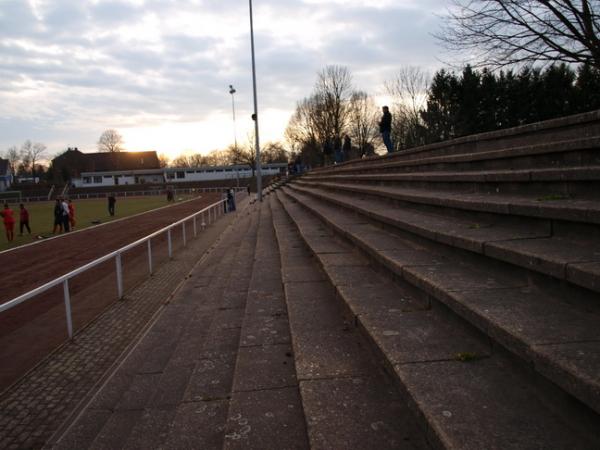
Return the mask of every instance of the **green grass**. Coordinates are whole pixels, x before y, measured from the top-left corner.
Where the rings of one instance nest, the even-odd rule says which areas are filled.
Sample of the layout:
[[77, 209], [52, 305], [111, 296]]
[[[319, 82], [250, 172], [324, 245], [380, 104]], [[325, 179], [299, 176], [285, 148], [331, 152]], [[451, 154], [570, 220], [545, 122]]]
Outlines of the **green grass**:
[[[104, 223], [169, 205], [164, 196], [152, 196], [150, 197], [129, 198], [117, 197], [115, 216], [111, 217], [108, 213], [107, 199], [74, 200], [76, 224], [76, 231], [96, 225], [93, 221]], [[9, 205], [13, 210], [16, 221], [15, 226], [15, 239], [12, 243], [7, 243], [4, 227], [0, 224], [1, 229], [0, 240], [0, 251], [30, 243], [36, 240], [36, 236], [41, 235], [47, 237], [52, 237], [54, 201], [50, 202], [38, 202], [26, 204], [30, 217], [31, 235], [28, 235], [26, 229], [24, 236], [19, 236], [19, 204], [13, 204]], [[176, 200], [181, 201], [191, 198], [178, 196]]]

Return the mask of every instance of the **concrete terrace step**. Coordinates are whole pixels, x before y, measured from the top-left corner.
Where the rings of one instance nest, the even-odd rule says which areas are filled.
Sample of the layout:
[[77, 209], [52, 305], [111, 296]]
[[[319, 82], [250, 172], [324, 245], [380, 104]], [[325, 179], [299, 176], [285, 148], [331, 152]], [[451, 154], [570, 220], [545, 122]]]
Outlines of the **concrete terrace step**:
[[600, 190], [596, 185], [600, 180], [600, 166], [583, 166], [579, 167], [552, 168], [519, 170], [456, 171], [381, 173], [357, 174], [338, 175], [334, 173], [326, 174], [306, 174], [304, 180], [340, 183], [353, 183], [409, 186], [441, 188], [450, 189], [469, 193], [478, 192], [488, 193], [513, 192], [522, 196], [525, 192], [532, 193], [538, 197], [556, 193], [566, 196], [597, 194], [596, 190]]
[[309, 449], [303, 410], [298, 387], [284, 298], [278, 248], [273, 234], [271, 216], [267, 204], [258, 205], [259, 223], [256, 244], [253, 254], [252, 275], [248, 286], [246, 306], [244, 311], [225, 435], [224, 449], [255, 449], [259, 450], [278, 449]]
[[441, 156], [424, 156], [419, 152], [398, 152], [390, 155], [345, 163], [338, 166], [315, 170], [314, 173], [322, 174], [333, 173], [364, 173], [380, 171], [411, 171], [454, 170], [527, 169], [533, 167], [549, 167], [561, 165], [583, 166], [600, 164], [600, 137], [596, 136], [548, 143], [526, 145], [515, 147], [510, 146], [496, 150], [478, 152], [466, 151], [456, 148], [454, 153]]
[[402, 187], [386, 186], [372, 186], [356, 184], [336, 183], [323, 182], [318, 180], [300, 180], [298, 184], [345, 192], [356, 193], [378, 197], [382, 199], [471, 211], [565, 221], [581, 223], [600, 224], [600, 199], [573, 199], [566, 197], [554, 196], [529, 198], [523, 195], [464, 193], [459, 195], [442, 190], [424, 189], [411, 189]]
[[[328, 278], [335, 287], [337, 295], [359, 328], [388, 367], [427, 433], [427, 438], [436, 448], [457, 449], [538, 449], [593, 448], [595, 443], [587, 439], [595, 433], [577, 430], [539, 398], [539, 391], [526, 372], [490, 344], [486, 337], [464, 323], [436, 301], [428, 306], [428, 297], [401, 280], [394, 283], [382, 277], [365, 260], [354, 253], [352, 248], [338, 241], [324, 230], [323, 223], [310, 215], [287, 195], [279, 194], [279, 199], [304, 240], [319, 261]], [[342, 221], [349, 225], [353, 219], [330, 212]], [[276, 227], [290, 228], [280, 219], [275, 221]], [[405, 247], [407, 253], [417, 254], [418, 249]], [[568, 407], [564, 412], [568, 415], [573, 413]], [[322, 324], [318, 317], [315, 328]]]
[[352, 210], [339, 209], [310, 191], [285, 188], [284, 192], [342, 236], [349, 240], [398, 277], [441, 302], [465, 320], [515, 355], [521, 358], [542, 376], [548, 379], [596, 411], [600, 413], [600, 351], [599, 306], [594, 294], [575, 288], [561, 287], [547, 279], [536, 280], [525, 271], [475, 255], [454, 254], [446, 247], [416, 240], [409, 235], [403, 237], [389, 233], [369, 223], [364, 217], [355, 215]]
[[[578, 229], [570, 226], [536, 218], [525, 220], [521, 217], [510, 216], [509, 210], [521, 211], [527, 208], [521, 203], [505, 203], [506, 214], [497, 213], [502, 209], [491, 200], [486, 202], [483, 196], [468, 196], [453, 197], [441, 192], [434, 193], [410, 192], [387, 188], [359, 188], [327, 183], [311, 183], [304, 182], [290, 185], [293, 189], [359, 213], [372, 220], [441, 243], [481, 254], [548, 275], [600, 293], [600, 249], [589, 245], [590, 239], [595, 239], [594, 230], [586, 228], [587, 235], [578, 233]], [[391, 208], [386, 194], [403, 201], [427, 201], [436, 206], [444, 205], [448, 208], [431, 211], [414, 208]], [[459, 215], [450, 210], [451, 205], [457, 208], [471, 203], [473, 209], [480, 207], [479, 213], [492, 210], [494, 215], [476, 215], [463, 210]], [[546, 210], [542, 215], [569, 216], [559, 206], [537, 206]], [[371, 198], [362, 198], [352, 194], [368, 194]], [[553, 214], [558, 210], [562, 214]], [[318, 187], [330, 189], [325, 191]], [[589, 210], [580, 204], [585, 211]]]
[[379, 369], [356, 329], [346, 321], [335, 297], [335, 291], [306, 248], [275, 198], [271, 195], [270, 200], [273, 211], [273, 221], [280, 248], [283, 277], [297, 373], [311, 449], [364, 449], [368, 448], [387, 449], [421, 449], [429, 448], [410, 411], [397, 389]]

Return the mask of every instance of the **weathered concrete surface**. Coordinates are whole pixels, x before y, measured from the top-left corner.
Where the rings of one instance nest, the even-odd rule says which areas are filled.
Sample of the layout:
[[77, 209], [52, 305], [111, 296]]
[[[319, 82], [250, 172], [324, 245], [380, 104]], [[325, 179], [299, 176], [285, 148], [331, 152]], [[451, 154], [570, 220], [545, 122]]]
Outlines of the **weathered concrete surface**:
[[[430, 312], [425, 308], [406, 311], [394, 306], [393, 299], [380, 292], [378, 303], [363, 302], [356, 318], [357, 324], [387, 365], [394, 367], [398, 383], [427, 431], [429, 442], [442, 448], [561, 448], [573, 440], [572, 448], [593, 446], [591, 434], [581, 434], [562, 417], [558, 417], [539, 396], [538, 388], [524, 371], [500, 354], [495, 353], [488, 339], [452, 315], [455, 310], [471, 321], [475, 307], [462, 298], [475, 295], [486, 298], [479, 315], [501, 320], [497, 307], [505, 311], [506, 321], [502, 329], [507, 331], [513, 325], [522, 336], [520, 342], [527, 341], [522, 335], [530, 332], [529, 328], [509, 323], [510, 312], [518, 305], [504, 304], [507, 297], [515, 299], [514, 293], [529, 285], [529, 279], [517, 270], [495, 271], [496, 265], [477, 265], [473, 259], [453, 263], [445, 257], [429, 265], [406, 265], [393, 272], [401, 274], [416, 287], [426, 291], [430, 296], [450, 305], [452, 312], [433, 301]], [[366, 293], [379, 283], [373, 283], [379, 276], [372, 274], [366, 283], [356, 281], [367, 277], [367, 266], [341, 266], [322, 264], [329, 278], [338, 282], [337, 293], [351, 311], [358, 311], [349, 286], [358, 285]], [[550, 318], [555, 312], [574, 319], [573, 325], [582, 324], [576, 309], [554, 308], [554, 303], [545, 301], [546, 310], [523, 312], [531, 321], [530, 328], [543, 334], [544, 320], [538, 320], [540, 315]], [[313, 226], [297, 205], [286, 195], [279, 195], [292, 219], [303, 217], [302, 222], [295, 222], [308, 245], [312, 243], [310, 234], [301, 230]], [[494, 410], [471, 414], [474, 408], [492, 409], [485, 396], [492, 396]], [[340, 214], [339, 210], [330, 216], [325, 216], [325, 206], [320, 205], [319, 217], [329, 219]], [[454, 410], [435, 410], [446, 401]], [[513, 405], [527, 402], [527, 408], [516, 411]], [[595, 328], [587, 326], [585, 337], [591, 338]], [[467, 419], [448, 422], [448, 418], [457, 415]], [[488, 326], [480, 329], [498, 339]], [[534, 295], [521, 301], [525, 305], [536, 299]], [[526, 433], [531, 431], [531, 436], [522, 437], [521, 422]], [[304, 202], [306, 197], [293, 194], [294, 199]], [[544, 434], [545, 426], [553, 427], [552, 433]], [[576, 384], [585, 387], [583, 374]], [[550, 327], [546, 336], [557, 337]], [[348, 274], [355, 268], [358, 275], [354, 278]], [[567, 333], [575, 330], [566, 321]], [[473, 433], [465, 428], [476, 424]], [[301, 203], [312, 211], [313, 204]], [[408, 289], [409, 298], [415, 291]], [[339, 221], [333, 226], [342, 228]], [[500, 368], [507, 372], [499, 375]]]
[[[298, 276], [285, 282], [285, 290], [293, 342], [296, 368], [311, 448], [316, 449], [329, 449], [333, 448], [354, 449], [374, 448], [383, 449], [420, 449], [428, 447], [411, 414], [397, 391], [380, 372], [356, 329], [344, 319], [344, 313], [331, 283], [323, 280], [324, 276], [309, 254], [298, 255], [290, 261], [283, 253], [281, 261], [284, 273], [296, 267], [303, 267]], [[272, 198], [271, 202], [278, 241], [282, 244], [294, 240], [298, 232], [291, 227], [289, 219], [281, 209], [280, 204]], [[349, 253], [317, 254], [336, 268], [347, 267], [362, 269], [366, 267], [365, 262], [357, 255]], [[305, 223], [307, 234], [317, 241], [319, 250], [323, 248], [320, 234], [308, 231], [319, 228], [307, 228], [311, 225]]]
[[[153, 277], [126, 294], [125, 300], [114, 304], [96, 320], [75, 336], [73, 340], [62, 347], [30, 372], [14, 386], [3, 393], [0, 399], [0, 448], [41, 448], [102, 378], [105, 373], [131, 344], [198, 261], [199, 256], [205, 253], [214, 243], [235, 216], [231, 215], [223, 217], [214, 227], [209, 227], [199, 235], [199, 239], [188, 241], [188, 249], [176, 255], [174, 259], [156, 270]], [[163, 349], [170, 344], [159, 340], [156, 344], [156, 353], [146, 360], [139, 362], [146, 368], [163, 364]]]

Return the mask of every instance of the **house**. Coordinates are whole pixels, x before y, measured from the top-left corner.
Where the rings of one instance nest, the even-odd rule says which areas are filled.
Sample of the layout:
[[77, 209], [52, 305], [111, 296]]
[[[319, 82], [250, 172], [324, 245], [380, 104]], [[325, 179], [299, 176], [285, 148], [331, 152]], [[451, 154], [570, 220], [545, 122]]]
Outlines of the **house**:
[[99, 172], [142, 171], [160, 169], [160, 164], [156, 151], [132, 152], [84, 153], [75, 148], [68, 148], [66, 151], [52, 160], [52, 171], [54, 180], [58, 182], [64, 182], [81, 178], [82, 173]]
[[13, 178], [9, 162], [8, 160], [0, 158], [0, 192], [8, 190], [11, 186]]

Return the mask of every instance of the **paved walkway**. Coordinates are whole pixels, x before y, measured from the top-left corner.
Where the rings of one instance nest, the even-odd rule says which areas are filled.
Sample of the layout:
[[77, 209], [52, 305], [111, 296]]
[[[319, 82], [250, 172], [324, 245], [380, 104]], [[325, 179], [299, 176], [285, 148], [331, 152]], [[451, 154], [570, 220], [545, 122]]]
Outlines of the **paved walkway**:
[[212, 253], [195, 268], [191, 276], [142, 339], [68, 429], [47, 447], [56, 450], [105, 449], [238, 449], [275, 450], [394, 448], [416, 450], [426, 448], [421, 434], [394, 388], [374, 365], [356, 330], [346, 323], [337, 305], [334, 291], [279, 210], [274, 220], [271, 200], [250, 208], [221, 240]]
[[17, 383], [3, 393], [0, 399], [0, 449], [40, 449], [74, 412], [90, 392], [97, 388], [105, 375], [143, 331], [204, 253], [216, 242], [224, 228], [233, 222], [236, 215], [223, 216], [215, 225], [209, 227], [195, 240], [189, 241], [187, 250], [175, 254], [175, 258], [156, 270], [154, 276], [127, 294], [124, 300], [115, 303], [95, 321], [31, 371]]

